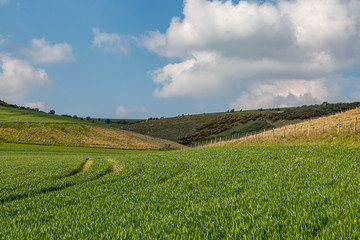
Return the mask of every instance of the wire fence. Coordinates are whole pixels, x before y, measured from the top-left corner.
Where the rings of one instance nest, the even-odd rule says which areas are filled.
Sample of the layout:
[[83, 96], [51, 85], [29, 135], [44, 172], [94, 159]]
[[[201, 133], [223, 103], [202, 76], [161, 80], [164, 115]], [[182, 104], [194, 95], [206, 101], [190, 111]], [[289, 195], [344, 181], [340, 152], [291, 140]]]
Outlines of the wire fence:
[[195, 148], [227, 142], [235, 140], [241, 140], [245, 141], [254, 140], [261, 140], [282, 137], [290, 137], [305, 136], [309, 137], [315, 135], [338, 134], [354, 134], [360, 132], [360, 125], [357, 117], [351, 119], [337, 119], [337, 121], [331, 120], [327, 120], [315, 119], [296, 124], [286, 126], [278, 128], [269, 129], [265, 129], [260, 132], [253, 132], [244, 134], [240, 134], [228, 136], [224, 136], [211, 139], [199, 142], [192, 143], [191, 147]]

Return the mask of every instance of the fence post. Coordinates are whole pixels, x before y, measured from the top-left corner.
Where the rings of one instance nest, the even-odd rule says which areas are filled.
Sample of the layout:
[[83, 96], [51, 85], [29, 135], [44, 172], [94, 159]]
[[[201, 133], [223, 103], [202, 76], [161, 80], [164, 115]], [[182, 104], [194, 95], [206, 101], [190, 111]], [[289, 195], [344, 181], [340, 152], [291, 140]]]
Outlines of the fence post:
[[296, 125], [295, 123], [294, 128], [294, 136], [296, 137], [297, 136]]
[[340, 132], [340, 120], [339, 118], [338, 123], [337, 134], [341, 133]]
[[272, 136], [275, 137], [275, 132], [273, 127], [272, 132]]
[[310, 135], [310, 125], [308, 125], [308, 129], [307, 134], [308, 138]]
[[286, 127], [284, 127], [283, 137], [287, 136], [286, 135]]
[[358, 132], [357, 131], [357, 117], [355, 117], [354, 128], [354, 133]]

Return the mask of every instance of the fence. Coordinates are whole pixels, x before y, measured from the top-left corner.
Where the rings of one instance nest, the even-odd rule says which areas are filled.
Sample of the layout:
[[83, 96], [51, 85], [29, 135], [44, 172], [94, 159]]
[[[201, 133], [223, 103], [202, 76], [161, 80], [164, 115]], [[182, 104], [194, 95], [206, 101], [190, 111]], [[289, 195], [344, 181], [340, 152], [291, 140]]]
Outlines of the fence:
[[265, 130], [265, 129], [261, 132], [256, 132], [248, 133], [240, 135], [225, 136], [199, 142], [195, 142], [190, 146], [194, 148], [232, 141], [237, 139], [245, 141], [254, 140], [261, 140], [269, 138], [269, 139], [279, 137], [290, 137], [305, 136], [309, 137], [313, 135], [339, 134], [346, 133], [359, 133], [360, 129], [358, 122], [358, 118], [356, 117], [352, 119], [329, 119], [325, 120], [319, 119], [315, 119], [296, 124], [284, 126], [285, 127], [276, 128]]

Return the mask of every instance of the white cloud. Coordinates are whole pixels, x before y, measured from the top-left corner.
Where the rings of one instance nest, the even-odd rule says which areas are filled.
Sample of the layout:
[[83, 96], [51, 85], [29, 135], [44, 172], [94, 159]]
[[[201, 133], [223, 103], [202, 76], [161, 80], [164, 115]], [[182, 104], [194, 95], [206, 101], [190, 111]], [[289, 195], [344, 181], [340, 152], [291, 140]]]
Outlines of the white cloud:
[[25, 107], [34, 109], [45, 110], [45, 103], [43, 102], [38, 101], [40, 102], [29, 102], [25, 103]]
[[[71, 47], [68, 43], [63, 43], [51, 45], [51, 44], [43, 38], [41, 39], [33, 39], [30, 43], [30, 48], [19, 48], [16, 52], [4, 54], [0, 52], [0, 62], [2, 71], [0, 71], [0, 98], [6, 100], [11, 103], [22, 104], [20, 105], [26, 104], [35, 108], [44, 109], [44, 103], [42, 102], [26, 103], [25, 99], [30, 94], [45, 87], [49, 86], [51, 82], [49, 77], [45, 70], [41, 68], [37, 68], [33, 65], [46, 63], [71, 62], [74, 58]], [[0, 35], [0, 45], [2, 40], [4, 41], [8, 38]]]
[[336, 101], [340, 100], [344, 101], [348, 100], [341, 96], [341, 89], [336, 81], [329, 81], [324, 78], [323, 79], [311, 80], [288, 80], [265, 82], [258, 82], [250, 87], [249, 91], [245, 92], [235, 101], [229, 104], [229, 108], [233, 108], [238, 110], [243, 109], [251, 109], [264, 108], [281, 107], [298, 106], [316, 103], [321, 103], [325, 101]]
[[[275, 95], [279, 104], [292, 102], [291, 97], [298, 99], [294, 102], [305, 102], [310, 103], [322, 99], [314, 93], [313, 88], [322, 88], [321, 82], [317, 79], [323, 79], [337, 71], [351, 67], [360, 62], [360, 22], [358, 14], [360, 10], [360, 3], [355, 0], [298, 0], [288, 1], [282, 0], [275, 3], [266, 3], [260, 4], [253, 1], [240, 1], [235, 4], [231, 1], [186, 0], [184, 3], [183, 18], [174, 17], [165, 33], [156, 32], [150, 32], [142, 38], [142, 43], [147, 49], [160, 55], [177, 59], [175, 63], [169, 64], [152, 72], [153, 80], [161, 86], [155, 90], [154, 95], [165, 98], [179, 96], [201, 97], [219, 95], [224, 96], [235, 95], [241, 93], [245, 96], [244, 90], [249, 89], [249, 96], [262, 96], [252, 91], [251, 86], [259, 86], [265, 82], [272, 82], [275, 87], [279, 83], [287, 85], [287, 89], [303, 87], [300, 94], [289, 92], [288, 96]], [[261, 94], [268, 94], [265, 90]]]
[[41, 39], [35, 39], [31, 40], [30, 44], [30, 48], [23, 48], [18, 51], [17, 54], [20, 58], [25, 59], [35, 64], [51, 63], [62, 62], [70, 62], [74, 60], [74, 57], [72, 51], [72, 47], [66, 43], [62, 43], [51, 45], [47, 40], [43, 38]]
[[40, 68], [36, 68], [30, 63], [26, 61], [12, 57], [2, 55], [0, 58], [2, 72], [0, 75], [0, 95], [2, 100], [8, 101], [12, 103], [22, 104], [24, 102], [24, 98], [30, 93], [34, 91], [49, 85], [50, 81], [48, 75], [44, 70]]
[[133, 118], [141, 118], [145, 117], [143, 115], [147, 113], [147, 109], [145, 107], [137, 108], [139, 107], [131, 108], [127, 108], [123, 106], [118, 106], [115, 111], [116, 117], [120, 119]]
[[116, 116], [119, 118], [124, 118], [128, 117], [129, 113], [129, 111], [123, 106], [118, 106], [116, 109]]
[[11, 0], [0, 0], [0, 4], [3, 6], [9, 3]]
[[101, 31], [97, 28], [93, 28], [94, 38], [92, 45], [94, 47], [104, 50], [108, 52], [123, 53], [127, 53], [128, 51], [128, 43], [131, 38], [113, 33], [99, 32]]

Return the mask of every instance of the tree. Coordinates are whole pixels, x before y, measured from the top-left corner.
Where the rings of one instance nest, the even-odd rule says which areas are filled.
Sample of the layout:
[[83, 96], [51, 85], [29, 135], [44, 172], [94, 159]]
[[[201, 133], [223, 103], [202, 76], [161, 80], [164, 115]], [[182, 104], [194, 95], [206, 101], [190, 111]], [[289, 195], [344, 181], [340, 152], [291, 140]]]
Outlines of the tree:
[[106, 123], [110, 123], [112, 121], [110, 119], [106, 119], [105, 122]]
[[55, 110], [51, 109], [49, 112], [49, 114], [55, 114]]

